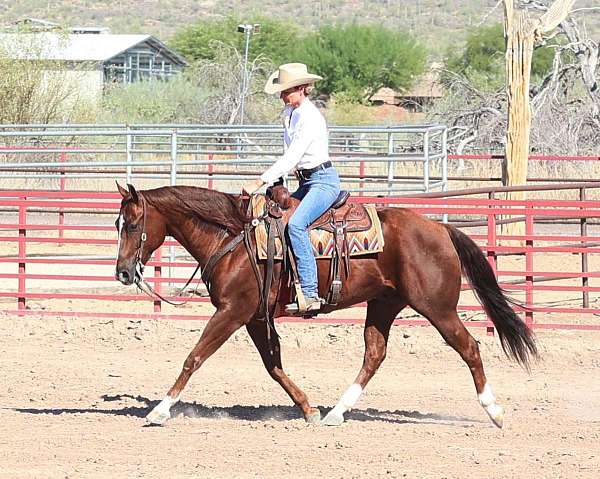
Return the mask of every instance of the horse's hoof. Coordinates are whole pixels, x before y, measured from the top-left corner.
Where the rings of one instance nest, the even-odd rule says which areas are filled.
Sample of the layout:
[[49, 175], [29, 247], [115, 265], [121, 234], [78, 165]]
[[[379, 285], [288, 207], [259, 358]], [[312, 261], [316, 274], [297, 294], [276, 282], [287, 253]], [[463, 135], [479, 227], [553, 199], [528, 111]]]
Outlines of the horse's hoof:
[[167, 410], [159, 410], [158, 408], [154, 408], [146, 417], [147, 424], [154, 425], [163, 425], [167, 420], [171, 418], [170, 412]]
[[324, 425], [329, 426], [337, 426], [341, 425], [344, 421], [344, 419], [343, 414], [338, 413], [331, 410], [325, 417], [322, 421], [321, 423]]
[[491, 417], [492, 422], [499, 428], [501, 428], [503, 427], [504, 417], [504, 413], [502, 410], [501, 413], [493, 417]]
[[320, 424], [321, 420], [321, 414], [319, 409], [312, 409], [310, 413], [308, 413], [305, 417], [306, 422], [309, 424]]
[[487, 408], [486, 410], [490, 418], [496, 427], [497, 425], [498, 429], [503, 427], [504, 417], [504, 411], [502, 407], [495, 404], [492, 406]]

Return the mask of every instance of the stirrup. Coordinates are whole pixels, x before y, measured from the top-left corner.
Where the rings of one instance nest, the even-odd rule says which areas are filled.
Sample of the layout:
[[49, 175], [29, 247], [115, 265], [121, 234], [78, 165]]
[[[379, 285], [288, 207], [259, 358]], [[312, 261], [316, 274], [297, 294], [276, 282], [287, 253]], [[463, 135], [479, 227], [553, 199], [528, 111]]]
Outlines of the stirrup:
[[301, 309], [297, 302], [291, 303], [285, 306], [285, 311], [290, 314], [294, 314], [315, 313], [320, 311], [321, 307], [325, 302], [324, 300], [318, 297], [306, 297], [305, 300], [306, 307]]

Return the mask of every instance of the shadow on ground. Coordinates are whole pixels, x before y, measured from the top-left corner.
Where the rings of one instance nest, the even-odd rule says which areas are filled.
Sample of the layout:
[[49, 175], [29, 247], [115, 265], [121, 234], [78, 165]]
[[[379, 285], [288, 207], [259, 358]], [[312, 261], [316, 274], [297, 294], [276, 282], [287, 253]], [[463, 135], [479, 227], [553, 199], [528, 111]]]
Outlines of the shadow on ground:
[[[198, 403], [180, 402], [171, 409], [172, 417], [182, 416], [194, 418], [227, 419], [250, 421], [286, 421], [300, 419], [301, 415], [298, 409], [294, 406], [274, 405], [246, 406], [238, 405], [223, 407], [206, 406]], [[477, 423], [486, 422], [470, 418], [402, 410], [388, 411], [370, 408], [362, 410], [358, 409], [345, 414], [346, 420], [366, 422], [376, 421], [400, 424], [429, 424], [452, 425], [462, 427], [470, 427]], [[103, 408], [100, 404], [96, 407], [82, 408], [2, 408], [25, 414], [43, 414], [52, 415], [75, 414], [98, 414], [144, 418], [160, 401], [149, 399], [139, 395], [121, 394], [117, 395], [104, 395], [100, 398], [106, 403], [129, 401], [139, 402], [140, 406], [125, 406], [117, 408]], [[323, 417], [331, 408], [320, 408]]]

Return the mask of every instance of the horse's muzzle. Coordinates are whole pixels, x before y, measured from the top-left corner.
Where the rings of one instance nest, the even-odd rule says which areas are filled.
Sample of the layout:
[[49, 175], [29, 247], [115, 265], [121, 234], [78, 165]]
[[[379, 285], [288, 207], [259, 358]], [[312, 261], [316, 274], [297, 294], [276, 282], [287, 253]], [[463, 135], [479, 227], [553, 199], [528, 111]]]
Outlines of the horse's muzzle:
[[123, 284], [126, 285], [131, 285], [133, 282], [133, 276], [129, 274], [126, 270], [121, 270], [123, 271], [117, 271], [115, 274], [115, 278]]
[[114, 277], [124, 285], [130, 285], [136, 283], [140, 279], [137, 270], [133, 269], [129, 272], [127, 269], [117, 270]]

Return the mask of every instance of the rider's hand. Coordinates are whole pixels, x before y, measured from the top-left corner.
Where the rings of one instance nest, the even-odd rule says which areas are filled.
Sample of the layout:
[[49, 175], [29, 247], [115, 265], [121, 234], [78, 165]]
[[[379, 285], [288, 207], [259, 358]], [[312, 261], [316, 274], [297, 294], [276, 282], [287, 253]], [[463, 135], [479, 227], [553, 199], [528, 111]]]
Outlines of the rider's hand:
[[257, 178], [257, 179], [249, 181], [242, 186], [242, 193], [250, 195], [252, 194], [262, 187], [265, 183], [259, 178]]

